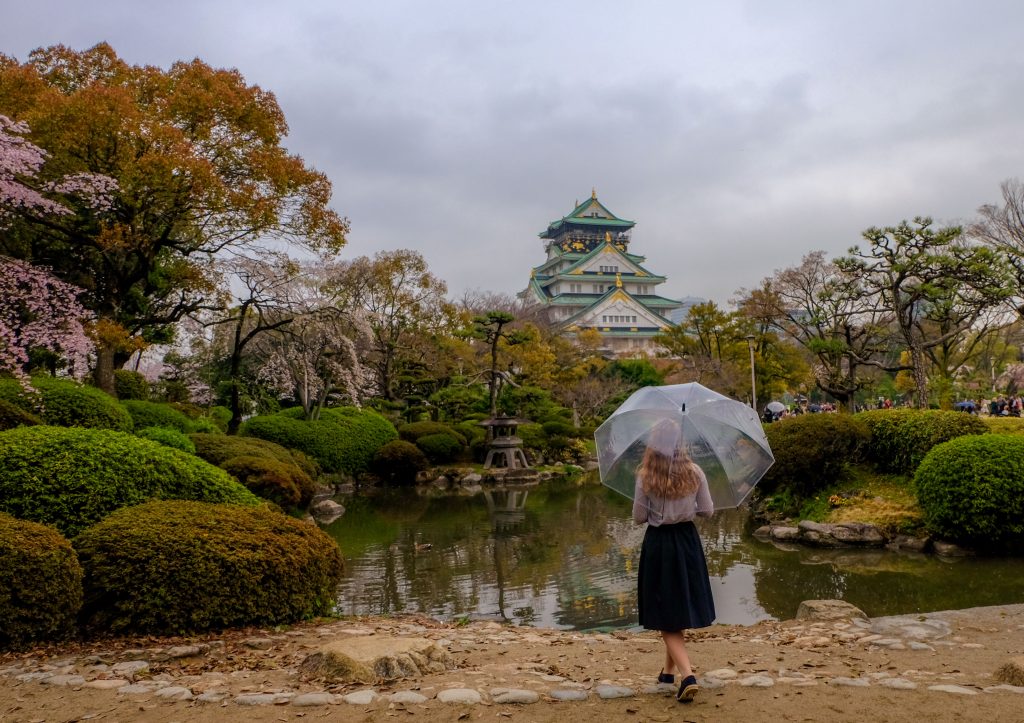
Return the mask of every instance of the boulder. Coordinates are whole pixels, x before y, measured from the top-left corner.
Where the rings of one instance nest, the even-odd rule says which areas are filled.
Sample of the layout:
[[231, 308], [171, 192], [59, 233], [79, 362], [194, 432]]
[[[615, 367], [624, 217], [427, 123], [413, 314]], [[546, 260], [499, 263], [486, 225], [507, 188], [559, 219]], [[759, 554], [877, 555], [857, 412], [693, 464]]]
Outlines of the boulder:
[[830, 533], [836, 540], [848, 544], [860, 546], [882, 546], [888, 541], [885, 535], [876, 525], [859, 522], [846, 522], [831, 525]]
[[799, 540], [801, 536], [801, 532], [797, 527], [782, 526], [771, 528], [770, 533], [771, 539], [779, 541], [792, 541]]
[[454, 668], [454, 664], [448, 652], [431, 640], [420, 638], [399, 638], [373, 635], [337, 640], [326, 644], [306, 657], [300, 665], [299, 670], [305, 677], [321, 679], [331, 683], [355, 683], [372, 684], [404, 678], [416, 678], [428, 673], [439, 672]]
[[928, 549], [931, 541], [928, 537], [917, 537], [901, 534], [893, 537], [887, 546], [891, 549], [899, 551], [924, 552]]
[[938, 555], [948, 557], [966, 557], [974, 555], [974, 552], [953, 543], [936, 540], [932, 543], [934, 552]]
[[842, 600], [807, 600], [800, 603], [796, 616], [796, 620], [820, 620], [824, 621], [841, 620], [856, 618], [867, 619], [866, 614], [858, 608]]
[[311, 512], [318, 522], [325, 524], [329, 524], [345, 514], [345, 507], [331, 499], [324, 499], [313, 504], [310, 509]]

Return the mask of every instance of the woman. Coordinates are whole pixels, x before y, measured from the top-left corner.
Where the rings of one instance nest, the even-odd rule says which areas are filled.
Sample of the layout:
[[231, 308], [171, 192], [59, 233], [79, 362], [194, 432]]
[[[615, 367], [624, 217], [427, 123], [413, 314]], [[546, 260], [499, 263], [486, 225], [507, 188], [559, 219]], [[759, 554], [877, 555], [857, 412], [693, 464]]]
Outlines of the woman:
[[684, 629], [710, 626], [715, 618], [714, 606], [703, 548], [693, 520], [696, 516], [709, 517], [714, 510], [705, 474], [690, 458], [683, 444], [679, 425], [667, 420], [653, 429], [637, 473], [633, 509], [634, 522], [648, 524], [641, 551], [638, 579], [639, 624], [647, 629], [660, 631], [666, 650], [665, 665], [657, 681], [674, 684], [676, 672], [683, 677], [676, 698], [681, 702], [691, 702], [699, 690], [685, 645]]

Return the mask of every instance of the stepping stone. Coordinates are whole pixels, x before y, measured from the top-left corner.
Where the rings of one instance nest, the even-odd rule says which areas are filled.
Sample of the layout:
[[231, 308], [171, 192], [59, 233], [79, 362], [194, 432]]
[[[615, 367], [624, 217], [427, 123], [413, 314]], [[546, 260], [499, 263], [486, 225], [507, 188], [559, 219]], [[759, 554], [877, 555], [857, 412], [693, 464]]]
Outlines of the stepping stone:
[[587, 700], [588, 694], [585, 690], [571, 689], [556, 689], [549, 691], [547, 695], [556, 700], [564, 702], [573, 701], [582, 701]]
[[342, 699], [347, 703], [355, 705], [367, 705], [372, 703], [379, 695], [373, 689], [366, 689], [364, 690], [356, 691], [342, 696]]
[[291, 705], [298, 707], [308, 707], [328, 705], [333, 704], [335, 699], [332, 694], [325, 692], [313, 692], [297, 695], [291, 701]]
[[150, 667], [149, 662], [142, 660], [134, 660], [115, 664], [111, 669], [111, 672], [116, 675], [132, 678], [141, 673], [148, 672]]
[[492, 702], [498, 704], [532, 704], [540, 701], [540, 695], [535, 691], [520, 689], [495, 688], [490, 691]]
[[1019, 694], [1024, 694], [1024, 686], [1017, 686], [1005, 684], [1000, 684], [1002, 685], [991, 686], [984, 689], [985, 693], [1000, 692], [1007, 692]]
[[720, 680], [728, 680], [737, 678], [738, 674], [735, 670], [728, 668], [723, 668], [710, 671], [704, 675], [708, 678], [714, 678]]
[[879, 681], [879, 685], [892, 689], [905, 690], [912, 690], [917, 688], [917, 684], [911, 681], [901, 678], [888, 678]]
[[608, 699], [627, 698], [635, 696], [635, 692], [632, 688], [603, 684], [597, 686], [595, 689], [596, 694], [602, 699]]
[[125, 679], [97, 679], [83, 683], [83, 687], [95, 689], [114, 689], [122, 687], [129, 684], [129, 681]]
[[389, 701], [393, 703], [412, 704], [417, 704], [425, 702], [427, 698], [420, 694], [413, 691], [400, 691], [389, 695]]
[[195, 699], [199, 702], [206, 703], [220, 703], [229, 697], [229, 693], [225, 691], [206, 691], [200, 695]]
[[155, 697], [168, 700], [181, 701], [193, 700], [193, 695], [190, 689], [179, 686], [169, 686], [155, 691]]
[[942, 692], [946, 692], [954, 694], [969, 695], [977, 695], [978, 691], [974, 689], [955, 685], [935, 685], [929, 686], [928, 690], [932, 690]]
[[831, 684], [852, 687], [870, 687], [870, 682], [867, 678], [862, 678], [836, 677], [831, 680]]
[[117, 688], [117, 693], [125, 695], [151, 694], [159, 687], [151, 683], [134, 683]]
[[84, 676], [79, 675], [54, 675], [41, 679], [42, 684], [57, 686], [82, 686], [85, 682]]
[[479, 692], [473, 689], [465, 688], [456, 688], [440, 691], [437, 695], [437, 699], [442, 702], [446, 703], [463, 704], [477, 704], [482, 702], [482, 697]]
[[280, 702], [288, 702], [292, 698], [292, 694], [269, 693], [259, 693], [255, 694], [246, 694], [237, 696], [234, 700], [237, 705], [251, 706], [274, 705]]
[[763, 675], [754, 675], [740, 680], [739, 684], [744, 687], [749, 687], [768, 688], [774, 686], [774, 681], [771, 677]]

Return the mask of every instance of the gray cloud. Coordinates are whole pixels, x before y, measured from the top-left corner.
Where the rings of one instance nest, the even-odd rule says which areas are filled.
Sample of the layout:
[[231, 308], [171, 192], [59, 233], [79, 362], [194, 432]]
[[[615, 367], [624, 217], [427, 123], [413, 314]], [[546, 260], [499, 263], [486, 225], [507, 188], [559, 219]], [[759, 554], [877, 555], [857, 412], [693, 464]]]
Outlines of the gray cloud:
[[640, 3], [631, 8], [609, 0], [573, 3], [385, 0], [377, 3], [296, 2], [81, 2], [43, 0], [6, 9], [0, 49], [21, 59], [34, 47], [60, 42], [81, 49], [106, 39], [128, 61], [161, 65], [198, 56], [215, 66], [237, 67], [249, 81], [275, 92], [290, 122], [289, 146], [332, 178], [336, 206], [353, 224], [348, 256], [402, 247], [418, 249], [456, 294], [469, 287], [516, 292], [543, 255], [537, 233], [595, 188], [614, 213], [638, 221], [632, 250], [647, 255], [649, 267], [670, 276], [667, 291], [727, 301], [738, 287], [749, 287], [815, 248], [837, 255], [859, 240], [862, 229], [926, 213], [950, 222], [970, 217], [979, 204], [996, 199], [1001, 180], [1022, 174], [1024, 150], [1019, 141], [1024, 113], [1024, 54], [1018, 38], [1024, 7], [1012, 0], [965, 3], [948, 0], [805, 2]]

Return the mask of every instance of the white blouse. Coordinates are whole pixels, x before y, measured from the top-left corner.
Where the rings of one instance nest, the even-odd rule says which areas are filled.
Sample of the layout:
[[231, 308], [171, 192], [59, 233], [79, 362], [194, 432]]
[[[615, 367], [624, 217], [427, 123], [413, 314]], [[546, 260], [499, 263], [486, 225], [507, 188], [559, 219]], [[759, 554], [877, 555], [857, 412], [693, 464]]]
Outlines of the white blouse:
[[634, 499], [632, 512], [634, 521], [638, 524], [647, 523], [652, 526], [668, 525], [693, 520], [696, 516], [709, 517], [714, 513], [714, 505], [711, 498], [706, 477], [703, 471], [698, 466], [699, 476], [699, 484], [695, 493], [680, 498], [666, 499], [656, 496], [649, 496], [644, 492], [642, 482], [638, 474], [636, 479]]

